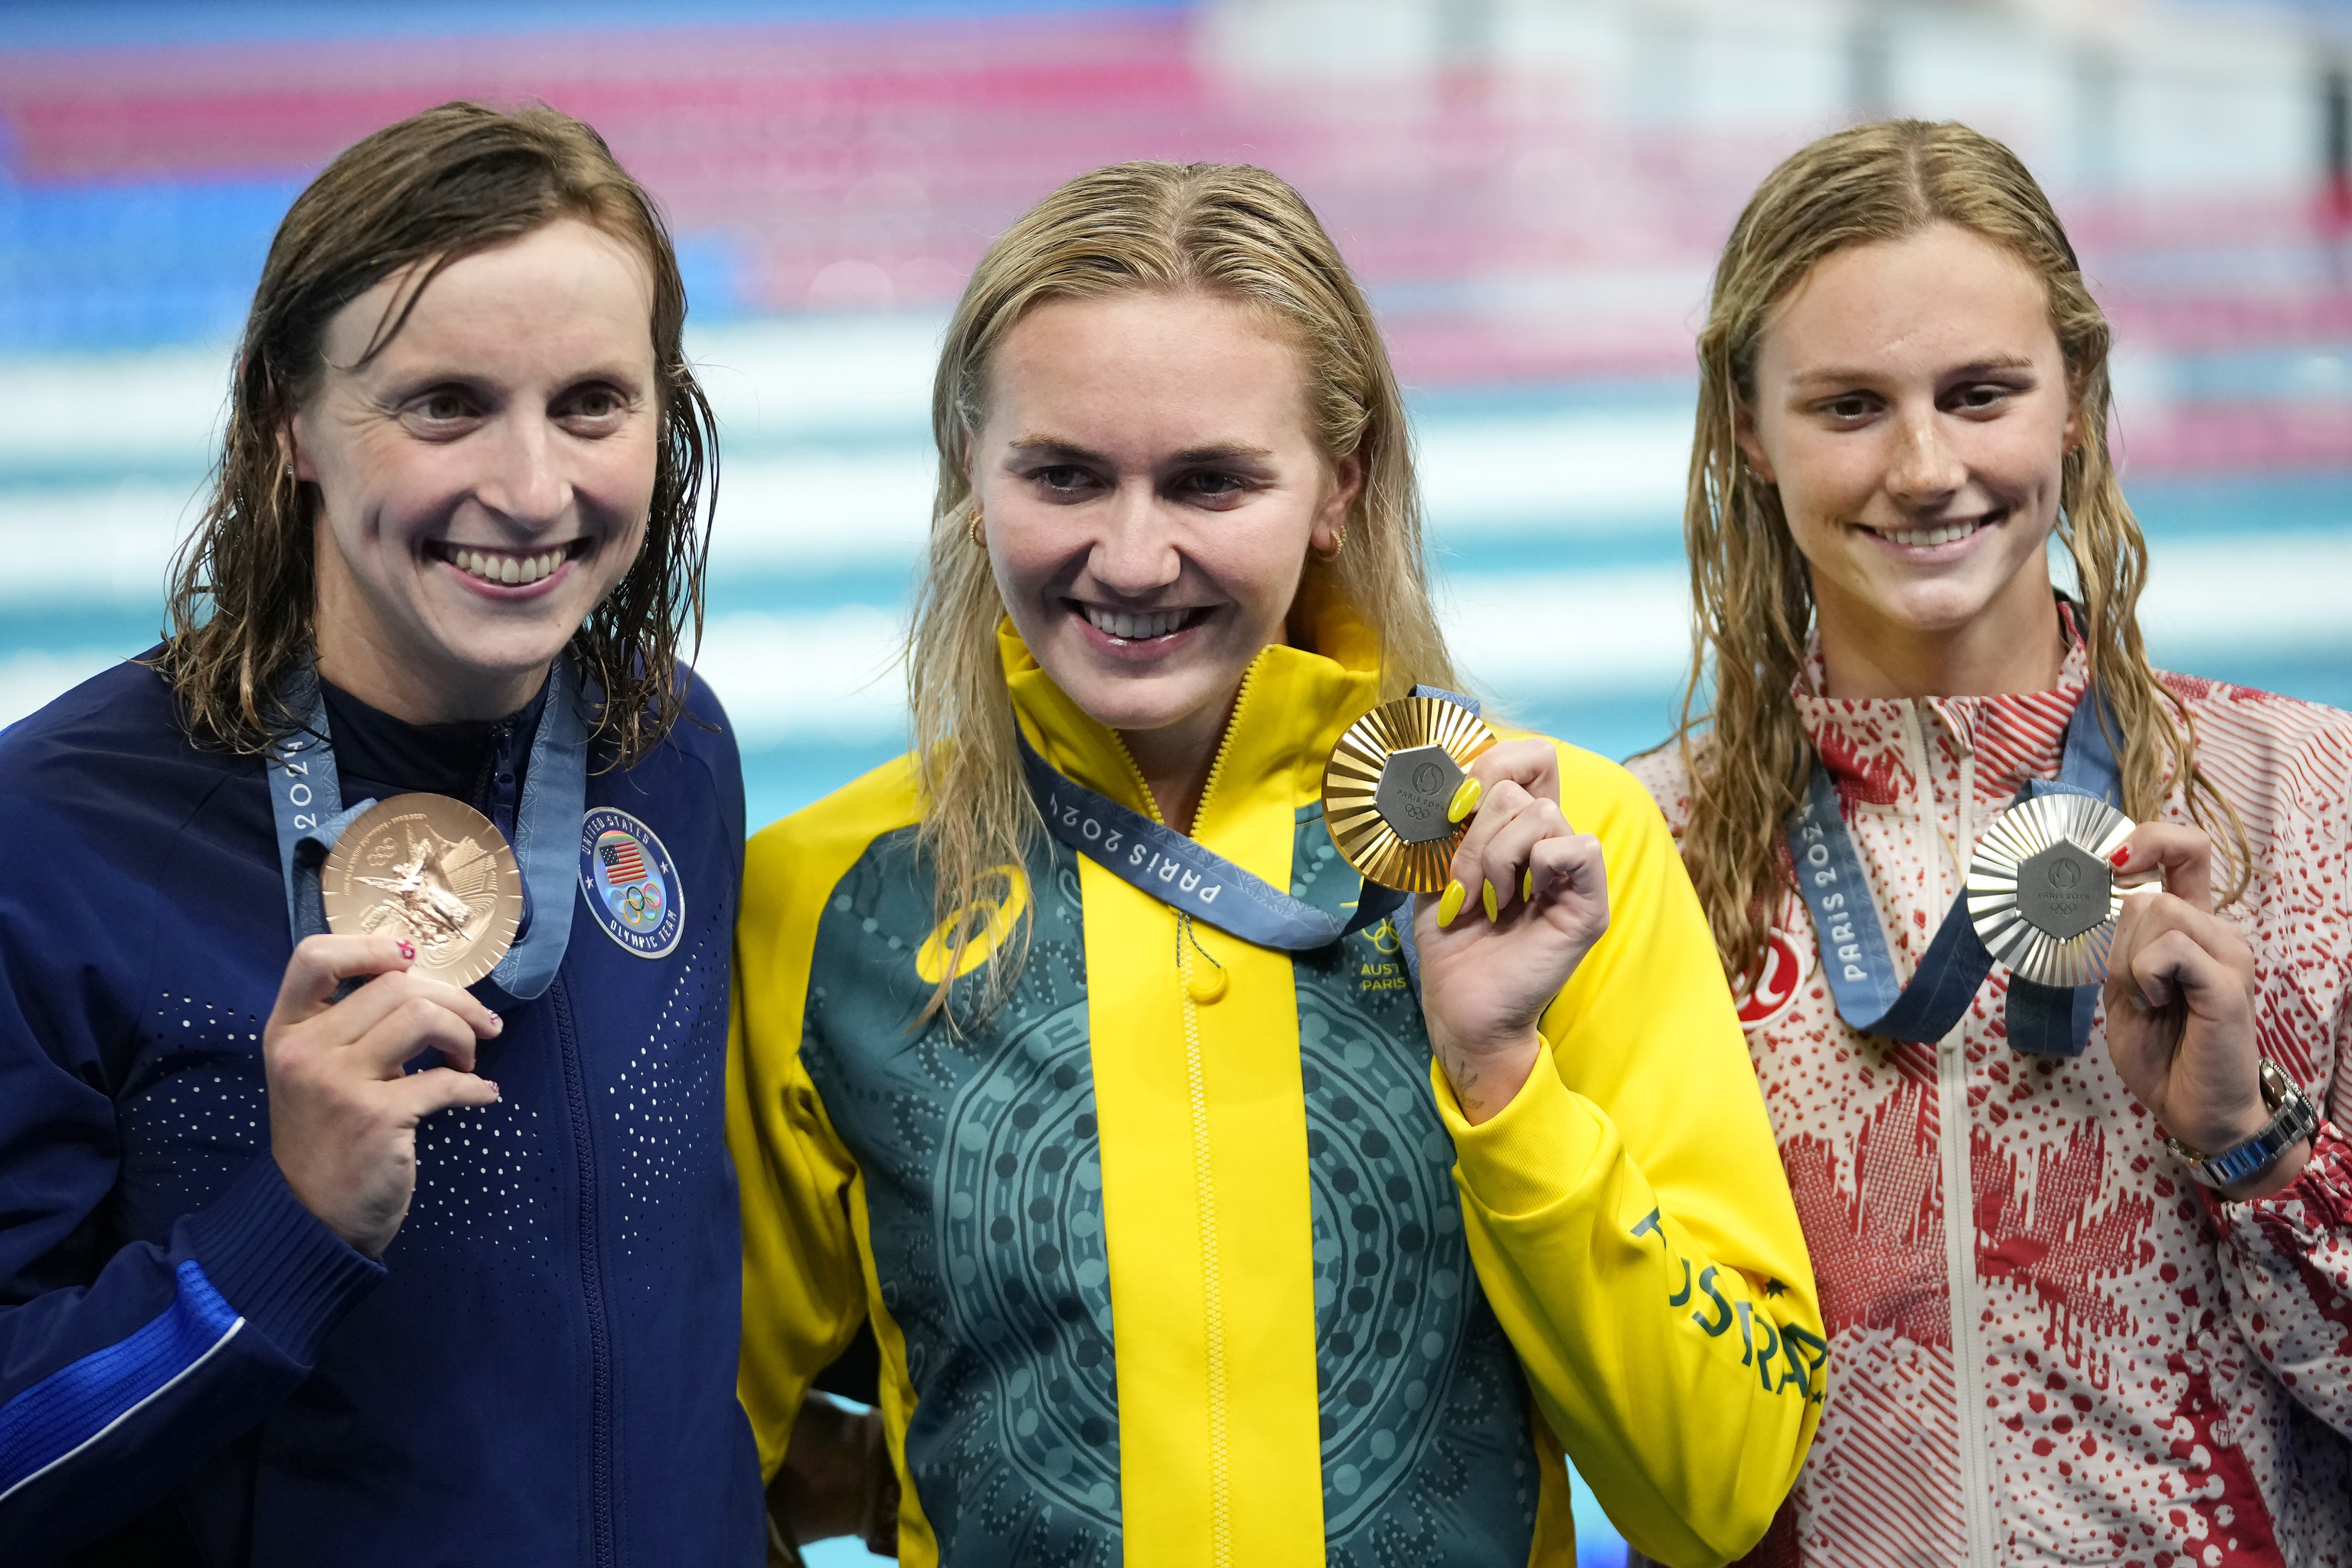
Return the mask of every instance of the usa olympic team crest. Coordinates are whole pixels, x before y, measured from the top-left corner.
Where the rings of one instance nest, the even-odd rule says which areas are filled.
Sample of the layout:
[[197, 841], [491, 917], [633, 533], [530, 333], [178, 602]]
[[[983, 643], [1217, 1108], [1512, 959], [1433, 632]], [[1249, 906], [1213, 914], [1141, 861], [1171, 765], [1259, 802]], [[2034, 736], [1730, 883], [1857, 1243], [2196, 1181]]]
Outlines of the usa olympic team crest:
[[615, 942], [640, 958], [656, 959], [667, 955], [677, 944], [683, 929], [684, 894], [676, 868], [660, 839], [649, 827], [627, 813], [611, 807], [596, 807], [584, 815], [579, 879], [593, 919]]

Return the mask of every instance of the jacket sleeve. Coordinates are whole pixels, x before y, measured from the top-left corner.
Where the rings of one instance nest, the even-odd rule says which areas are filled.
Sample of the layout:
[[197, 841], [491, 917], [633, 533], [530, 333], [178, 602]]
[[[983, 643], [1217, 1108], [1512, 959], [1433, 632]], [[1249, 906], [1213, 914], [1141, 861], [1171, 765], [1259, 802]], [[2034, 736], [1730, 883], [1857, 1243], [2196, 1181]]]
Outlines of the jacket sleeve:
[[1433, 1065], [1439, 1101], [1453, 1135], [1471, 1247], [1482, 1283], [1519, 1355], [1541, 1414], [1614, 1523], [1636, 1550], [1676, 1568], [1720, 1564], [1753, 1547], [1797, 1477], [1822, 1409], [1827, 1349], [1812, 1276], [1763, 1102], [1705, 920], [1657, 808], [1622, 769], [1562, 747], [1562, 795], [1572, 824], [1603, 841], [1612, 923], [1541, 1022], [1550, 1057], [1496, 1118], [1472, 1127]]
[[855, 1162], [833, 1129], [799, 1055], [816, 923], [824, 894], [843, 867], [797, 837], [790, 818], [751, 841], [737, 942], [736, 1009], [730, 1054], [728, 1130], [740, 1191], [743, 1245], [743, 1336], [738, 1394], [753, 1426], [764, 1478], [782, 1465], [794, 1421], [812, 1380], [845, 1350], [867, 1315], [866, 1278], [853, 1224], [853, 1205], [862, 1202]]
[[2348, 1438], [2352, 1438], [2352, 1142], [2342, 1131], [2347, 1107], [2338, 1104], [2315, 1138], [2308, 1162], [2294, 1182], [2268, 1198], [2232, 1204], [2208, 1194], [2222, 1231], [2221, 1257], [2234, 1320], [2246, 1338], [2295, 1400]]
[[308, 1374], [325, 1333], [382, 1276], [382, 1267], [348, 1247], [293, 1197], [274, 1160], [263, 1154], [211, 1203], [176, 1221], [163, 1239], [107, 1249], [103, 1242], [121, 1153], [114, 1108], [97, 1064], [100, 1034], [120, 1026], [120, 996], [106, 979], [106, 950], [121, 939], [94, 921], [52, 907], [31, 911], [0, 890], [0, 1561], [44, 1561], [136, 1515], [276, 1408]]
[[2274, 808], [2252, 905], [2253, 942], [2264, 959], [2256, 1031], [2262, 1050], [2303, 1082], [2326, 1116], [2305, 1168], [2288, 1186], [2263, 1199], [2235, 1204], [2200, 1187], [2219, 1232], [2218, 1260], [2231, 1312], [2238, 1329], [2294, 1398], [2344, 1436], [2352, 1438], [2352, 723], [2334, 715], [2271, 771], [2294, 796]]

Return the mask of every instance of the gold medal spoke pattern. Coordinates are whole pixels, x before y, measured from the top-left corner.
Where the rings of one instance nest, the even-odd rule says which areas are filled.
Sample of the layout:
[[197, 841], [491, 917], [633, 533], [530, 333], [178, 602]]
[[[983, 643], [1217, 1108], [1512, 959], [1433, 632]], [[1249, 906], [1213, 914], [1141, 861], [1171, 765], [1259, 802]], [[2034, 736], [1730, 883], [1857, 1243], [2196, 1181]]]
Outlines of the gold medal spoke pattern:
[[472, 807], [445, 795], [419, 793], [390, 797], [362, 815], [341, 834], [321, 869], [322, 905], [330, 931], [339, 935], [389, 933], [411, 940], [419, 951], [419, 970], [452, 984], [467, 986], [488, 976], [509, 950], [520, 924], [523, 902], [520, 869], [509, 847], [493, 824]]
[[1327, 827], [1339, 854], [1368, 880], [1406, 891], [1428, 893], [1441, 890], [1448, 879], [1451, 858], [1467, 827], [1460, 823], [1441, 838], [1408, 843], [1382, 814], [1376, 798], [1389, 758], [1399, 752], [1435, 745], [1463, 769], [1497, 742], [1494, 731], [1470, 710], [1441, 699], [1409, 697], [1374, 708], [1351, 725], [1334, 748], [1325, 773], [1322, 795]]

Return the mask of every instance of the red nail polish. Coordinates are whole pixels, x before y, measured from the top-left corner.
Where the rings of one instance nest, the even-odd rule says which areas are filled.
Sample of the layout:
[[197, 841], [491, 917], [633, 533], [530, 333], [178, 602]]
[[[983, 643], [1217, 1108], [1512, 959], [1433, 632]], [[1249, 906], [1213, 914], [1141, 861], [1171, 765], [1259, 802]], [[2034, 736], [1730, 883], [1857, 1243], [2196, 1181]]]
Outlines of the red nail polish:
[[2129, 845], [2118, 849], [2110, 857], [2111, 864], [2120, 867], [2126, 863], [2130, 858], [2131, 852]]
[[403, 940], [397, 942], [398, 951], [403, 959], [408, 961], [414, 961], [416, 955], [415, 947], [408, 941]]

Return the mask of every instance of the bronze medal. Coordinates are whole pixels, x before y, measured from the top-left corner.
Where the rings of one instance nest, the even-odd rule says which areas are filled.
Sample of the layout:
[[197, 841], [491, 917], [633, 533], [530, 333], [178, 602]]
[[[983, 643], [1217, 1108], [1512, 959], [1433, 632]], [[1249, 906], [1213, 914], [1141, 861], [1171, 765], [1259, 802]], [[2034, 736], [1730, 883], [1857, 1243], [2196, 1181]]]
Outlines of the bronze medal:
[[446, 795], [420, 793], [390, 797], [367, 811], [341, 835], [320, 873], [323, 909], [329, 930], [339, 935], [387, 934], [411, 942], [418, 951], [415, 972], [465, 987], [488, 976], [513, 944], [524, 905], [520, 873], [512, 851], [495, 826], [474, 808]]
[[1986, 831], [1965, 879], [1969, 918], [1990, 955], [2027, 980], [2063, 989], [2103, 981], [2116, 927], [2128, 889], [2118, 884], [2109, 858], [2129, 838], [2137, 825], [2104, 802], [2083, 795], [2052, 793], [2007, 807]]
[[1496, 742], [1496, 734], [1477, 715], [1457, 703], [1436, 698], [1408, 697], [1375, 708], [1351, 725], [1334, 748], [1323, 779], [1322, 796], [1327, 827], [1340, 855], [1370, 881], [1420, 894], [1436, 892], [1448, 881], [1450, 859], [1467, 826], [1448, 821], [1447, 811], [1471, 762]]

